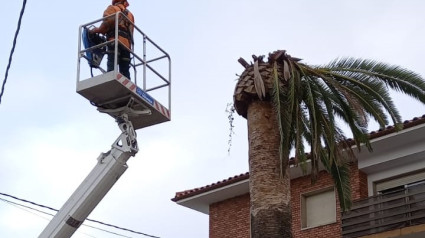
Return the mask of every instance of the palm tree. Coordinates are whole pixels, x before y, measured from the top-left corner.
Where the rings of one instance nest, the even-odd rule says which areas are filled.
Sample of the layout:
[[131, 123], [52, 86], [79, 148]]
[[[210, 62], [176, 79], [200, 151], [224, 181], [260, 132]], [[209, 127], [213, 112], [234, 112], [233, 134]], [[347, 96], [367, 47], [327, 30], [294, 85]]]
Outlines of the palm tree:
[[[292, 57], [282, 50], [269, 54], [267, 63], [263, 61], [264, 56], [259, 57], [253, 56], [254, 64], [249, 64], [242, 58], [238, 60], [245, 68], [236, 85], [234, 96], [234, 107], [238, 114], [246, 118], [248, 125], [251, 214], [251, 238], [263, 237], [272, 238], [291, 237], [291, 219], [289, 158], [292, 153], [295, 162], [305, 169], [307, 164], [311, 165], [310, 173], [313, 183], [317, 178], [320, 163], [324, 165], [333, 178], [342, 210], [350, 209], [351, 195], [347, 162], [354, 158], [353, 145], [360, 149], [360, 145], [364, 145], [371, 150], [367, 129], [369, 118], [374, 119], [382, 128], [393, 122], [396, 128], [401, 129], [402, 125], [401, 117], [390, 96], [388, 88], [407, 94], [425, 104], [425, 82], [421, 76], [407, 69], [370, 60], [347, 58], [337, 59], [324, 66], [311, 66], [301, 63], [300, 59]], [[337, 120], [338, 119], [352, 131], [352, 141], [347, 139]], [[307, 156], [305, 149], [311, 150]]]

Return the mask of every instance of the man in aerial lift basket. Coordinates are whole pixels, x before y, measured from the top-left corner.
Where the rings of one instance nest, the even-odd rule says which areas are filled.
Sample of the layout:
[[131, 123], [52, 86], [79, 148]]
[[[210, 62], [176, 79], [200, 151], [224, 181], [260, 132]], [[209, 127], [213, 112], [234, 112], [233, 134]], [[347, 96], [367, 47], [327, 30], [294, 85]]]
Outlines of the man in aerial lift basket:
[[[108, 6], [104, 12], [103, 17], [111, 16], [121, 11], [126, 17], [120, 15], [118, 19], [118, 31], [119, 39], [118, 39], [121, 44], [118, 45], [118, 58], [119, 72], [130, 80], [130, 63], [131, 55], [129, 50], [131, 50], [133, 45], [134, 17], [132, 13], [127, 9], [129, 5], [128, 0], [112, 0], [112, 5]], [[96, 33], [105, 34], [109, 41], [115, 39], [115, 17], [110, 17], [105, 19], [99, 27], [96, 27], [91, 30], [92, 33]], [[107, 67], [107, 71], [114, 71], [114, 53], [115, 45], [108, 45], [107, 54], [108, 54]]]

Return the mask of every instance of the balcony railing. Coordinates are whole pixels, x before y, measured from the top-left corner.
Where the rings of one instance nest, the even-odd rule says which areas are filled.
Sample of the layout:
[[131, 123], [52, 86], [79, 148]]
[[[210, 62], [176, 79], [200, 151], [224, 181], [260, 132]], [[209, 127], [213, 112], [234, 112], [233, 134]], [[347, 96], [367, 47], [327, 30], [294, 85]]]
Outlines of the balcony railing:
[[351, 210], [342, 214], [342, 234], [344, 238], [358, 237], [402, 228], [421, 224], [425, 224], [425, 184], [420, 184], [410, 187], [404, 188], [387, 193], [354, 202]]

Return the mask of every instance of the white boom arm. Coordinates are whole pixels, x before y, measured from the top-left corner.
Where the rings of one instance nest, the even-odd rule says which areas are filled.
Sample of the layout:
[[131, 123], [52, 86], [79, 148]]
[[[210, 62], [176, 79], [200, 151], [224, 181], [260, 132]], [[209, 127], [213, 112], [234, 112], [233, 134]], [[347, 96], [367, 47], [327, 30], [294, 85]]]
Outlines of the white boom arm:
[[95, 167], [54, 217], [38, 238], [70, 238], [112, 187], [122, 174], [126, 171], [127, 167], [126, 163], [130, 157], [135, 155], [138, 151], [136, 136], [133, 126], [126, 113], [122, 113], [117, 119], [118, 124], [122, 132], [112, 146], [111, 150], [106, 153], [101, 153], [99, 157], [97, 158], [98, 162]]

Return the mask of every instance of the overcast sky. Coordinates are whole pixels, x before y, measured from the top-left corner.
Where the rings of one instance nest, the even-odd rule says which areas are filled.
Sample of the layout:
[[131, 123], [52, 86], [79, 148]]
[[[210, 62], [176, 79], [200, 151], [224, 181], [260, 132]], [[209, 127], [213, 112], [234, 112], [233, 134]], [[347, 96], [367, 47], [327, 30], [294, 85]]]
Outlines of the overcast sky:
[[[176, 192], [206, 185], [248, 171], [246, 120], [236, 117], [232, 149], [228, 155], [229, 126], [225, 106], [231, 103], [235, 81], [244, 68], [236, 61], [240, 56], [250, 62], [252, 54], [265, 55], [280, 48], [310, 64], [325, 64], [338, 57], [351, 56], [378, 60], [402, 66], [425, 75], [424, 59], [425, 45], [425, 1], [421, 0], [332, 0], [313, 1], [261, 0], [182, 0], [178, 1], [164, 0], [148, 1], [132, 0], [129, 7], [136, 17], [136, 25], [160, 46], [169, 53], [172, 59], [172, 121], [137, 131], [140, 152], [128, 162], [129, 168], [89, 217], [98, 220], [164, 238], [208, 238], [208, 216], [178, 205], [170, 200]], [[78, 26], [99, 18], [110, 1], [102, 0], [81, 0], [67, 1], [51, 0], [35, 1], [29, 0], [27, 5], [0, 110], [0, 193], [5, 193], [59, 209], [95, 165], [98, 154], [108, 151], [120, 132], [112, 118], [99, 112], [84, 98], [75, 92], [78, 37]], [[38, 236], [52, 217], [27, 209], [23, 209], [0, 200], [0, 237], [28, 238]], [[3, 2], [0, 47], [0, 72], [3, 79], [22, 2], [16, 0]], [[424, 106], [396, 94], [396, 101], [404, 120], [425, 114]], [[72, 237], [120, 237], [84, 226]], [[95, 224], [88, 224], [131, 237], [144, 237]], [[6, 197], [0, 197], [14, 202], [23, 203]]]

